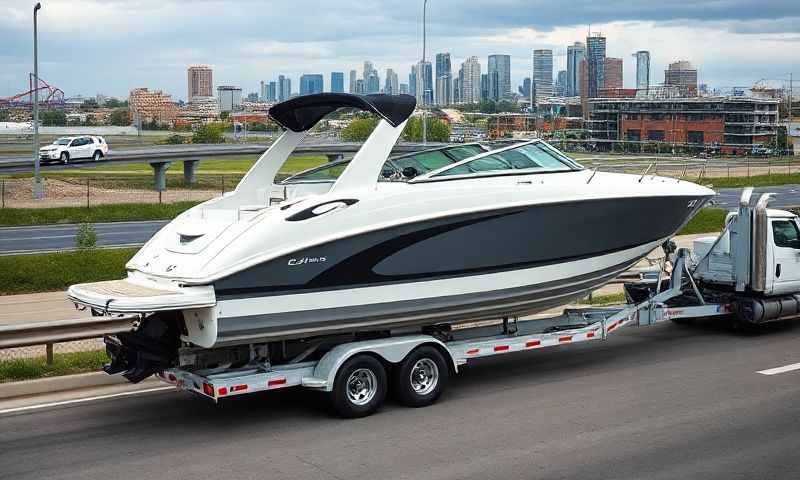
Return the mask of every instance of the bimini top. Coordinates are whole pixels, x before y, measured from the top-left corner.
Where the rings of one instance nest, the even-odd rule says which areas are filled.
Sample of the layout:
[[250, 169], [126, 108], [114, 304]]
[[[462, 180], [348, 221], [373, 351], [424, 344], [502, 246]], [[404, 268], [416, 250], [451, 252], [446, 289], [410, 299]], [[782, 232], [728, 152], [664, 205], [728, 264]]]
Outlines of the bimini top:
[[269, 113], [270, 117], [285, 128], [297, 132], [301, 132], [309, 130], [326, 115], [340, 108], [349, 107], [371, 112], [377, 114], [395, 127], [405, 121], [414, 111], [416, 104], [415, 97], [408, 95], [388, 95], [380, 94], [360, 95], [341, 93], [322, 93], [300, 96], [277, 104], [270, 108]]

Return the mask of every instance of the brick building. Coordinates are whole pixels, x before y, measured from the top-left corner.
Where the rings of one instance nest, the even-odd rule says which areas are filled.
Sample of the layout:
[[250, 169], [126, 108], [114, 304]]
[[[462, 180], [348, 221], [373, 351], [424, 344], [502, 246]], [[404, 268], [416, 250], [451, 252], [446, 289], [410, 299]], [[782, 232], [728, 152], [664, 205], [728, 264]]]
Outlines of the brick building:
[[174, 124], [178, 111], [178, 107], [172, 100], [171, 96], [161, 91], [150, 91], [146, 88], [134, 88], [130, 93], [128, 101], [131, 118], [134, 122], [138, 120], [142, 122], [155, 122], [162, 125]]
[[724, 151], [741, 153], [755, 146], [773, 141], [777, 133], [778, 121], [778, 100], [743, 97], [692, 97], [688, 98], [654, 99], [646, 98], [598, 98], [589, 100], [589, 119], [586, 123], [590, 138], [597, 140], [609, 140], [663, 142], [676, 144], [718, 146]]

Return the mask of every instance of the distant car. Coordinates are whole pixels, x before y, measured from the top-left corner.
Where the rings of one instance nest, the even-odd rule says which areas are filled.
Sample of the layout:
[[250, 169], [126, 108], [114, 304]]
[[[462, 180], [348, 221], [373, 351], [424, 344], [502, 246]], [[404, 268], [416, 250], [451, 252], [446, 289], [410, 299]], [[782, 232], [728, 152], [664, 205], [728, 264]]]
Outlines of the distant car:
[[103, 137], [95, 136], [76, 136], [72, 137], [62, 137], [55, 140], [52, 144], [40, 148], [40, 160], [49, 162], [56, 161], [66, 164], [75, 159], [84, 158], [90, 158], [96, 161], [104, 157], [108, 152], [109, 148]]

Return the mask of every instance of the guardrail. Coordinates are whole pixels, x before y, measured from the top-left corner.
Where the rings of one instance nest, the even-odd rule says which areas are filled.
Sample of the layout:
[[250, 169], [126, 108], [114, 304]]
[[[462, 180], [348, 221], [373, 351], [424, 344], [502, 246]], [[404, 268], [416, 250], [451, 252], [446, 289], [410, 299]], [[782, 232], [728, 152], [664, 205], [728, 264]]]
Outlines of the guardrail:
[[135, 317], [127, 316], [123, 317], [94, 317], [70, 320], [32, 323], [26, 324], [0, 326], [0, 349], [41, 345], [46, 345], [46, 353], [48, 366], [53, 363], [53, 344], [58, 343], [95, 338], [111, 333], [117, 333], [130, 330], [132, 321]]

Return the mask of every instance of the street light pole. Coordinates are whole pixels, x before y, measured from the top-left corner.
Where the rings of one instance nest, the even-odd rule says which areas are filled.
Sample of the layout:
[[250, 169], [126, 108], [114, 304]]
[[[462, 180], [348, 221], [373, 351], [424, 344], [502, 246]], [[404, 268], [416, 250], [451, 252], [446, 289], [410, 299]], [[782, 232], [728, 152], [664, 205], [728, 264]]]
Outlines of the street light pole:
[[37, 2], [33, 9], [34, 25], [34, 74], [33, 97], [33, 112], [34, 134], [33, 149], [34, 171], [34, 176], [33, 195], [35, 199], [42, 199], [43, 195], [43, 191], [40, 173], [39, 140], [39, 123], [38, 100], [38, 89], [39, 85], [38, 74], [38, 46], [37, 15], [38, 11], [41, 7], [41, 3]]
[[422, 61], [420, 65], [421, 72], [417, 73], [422, 76], [423, 95], [422, 96], [423, 101], [422, 116], [422, 140], [423, 144], [427, 144], [427, 135], [426, 112], [425, 106], [426, 96], [425, 84], [426, 76], [425, 68], [426, 50], [426, 14], [427, 0], [423, 0], [423, 46]]

